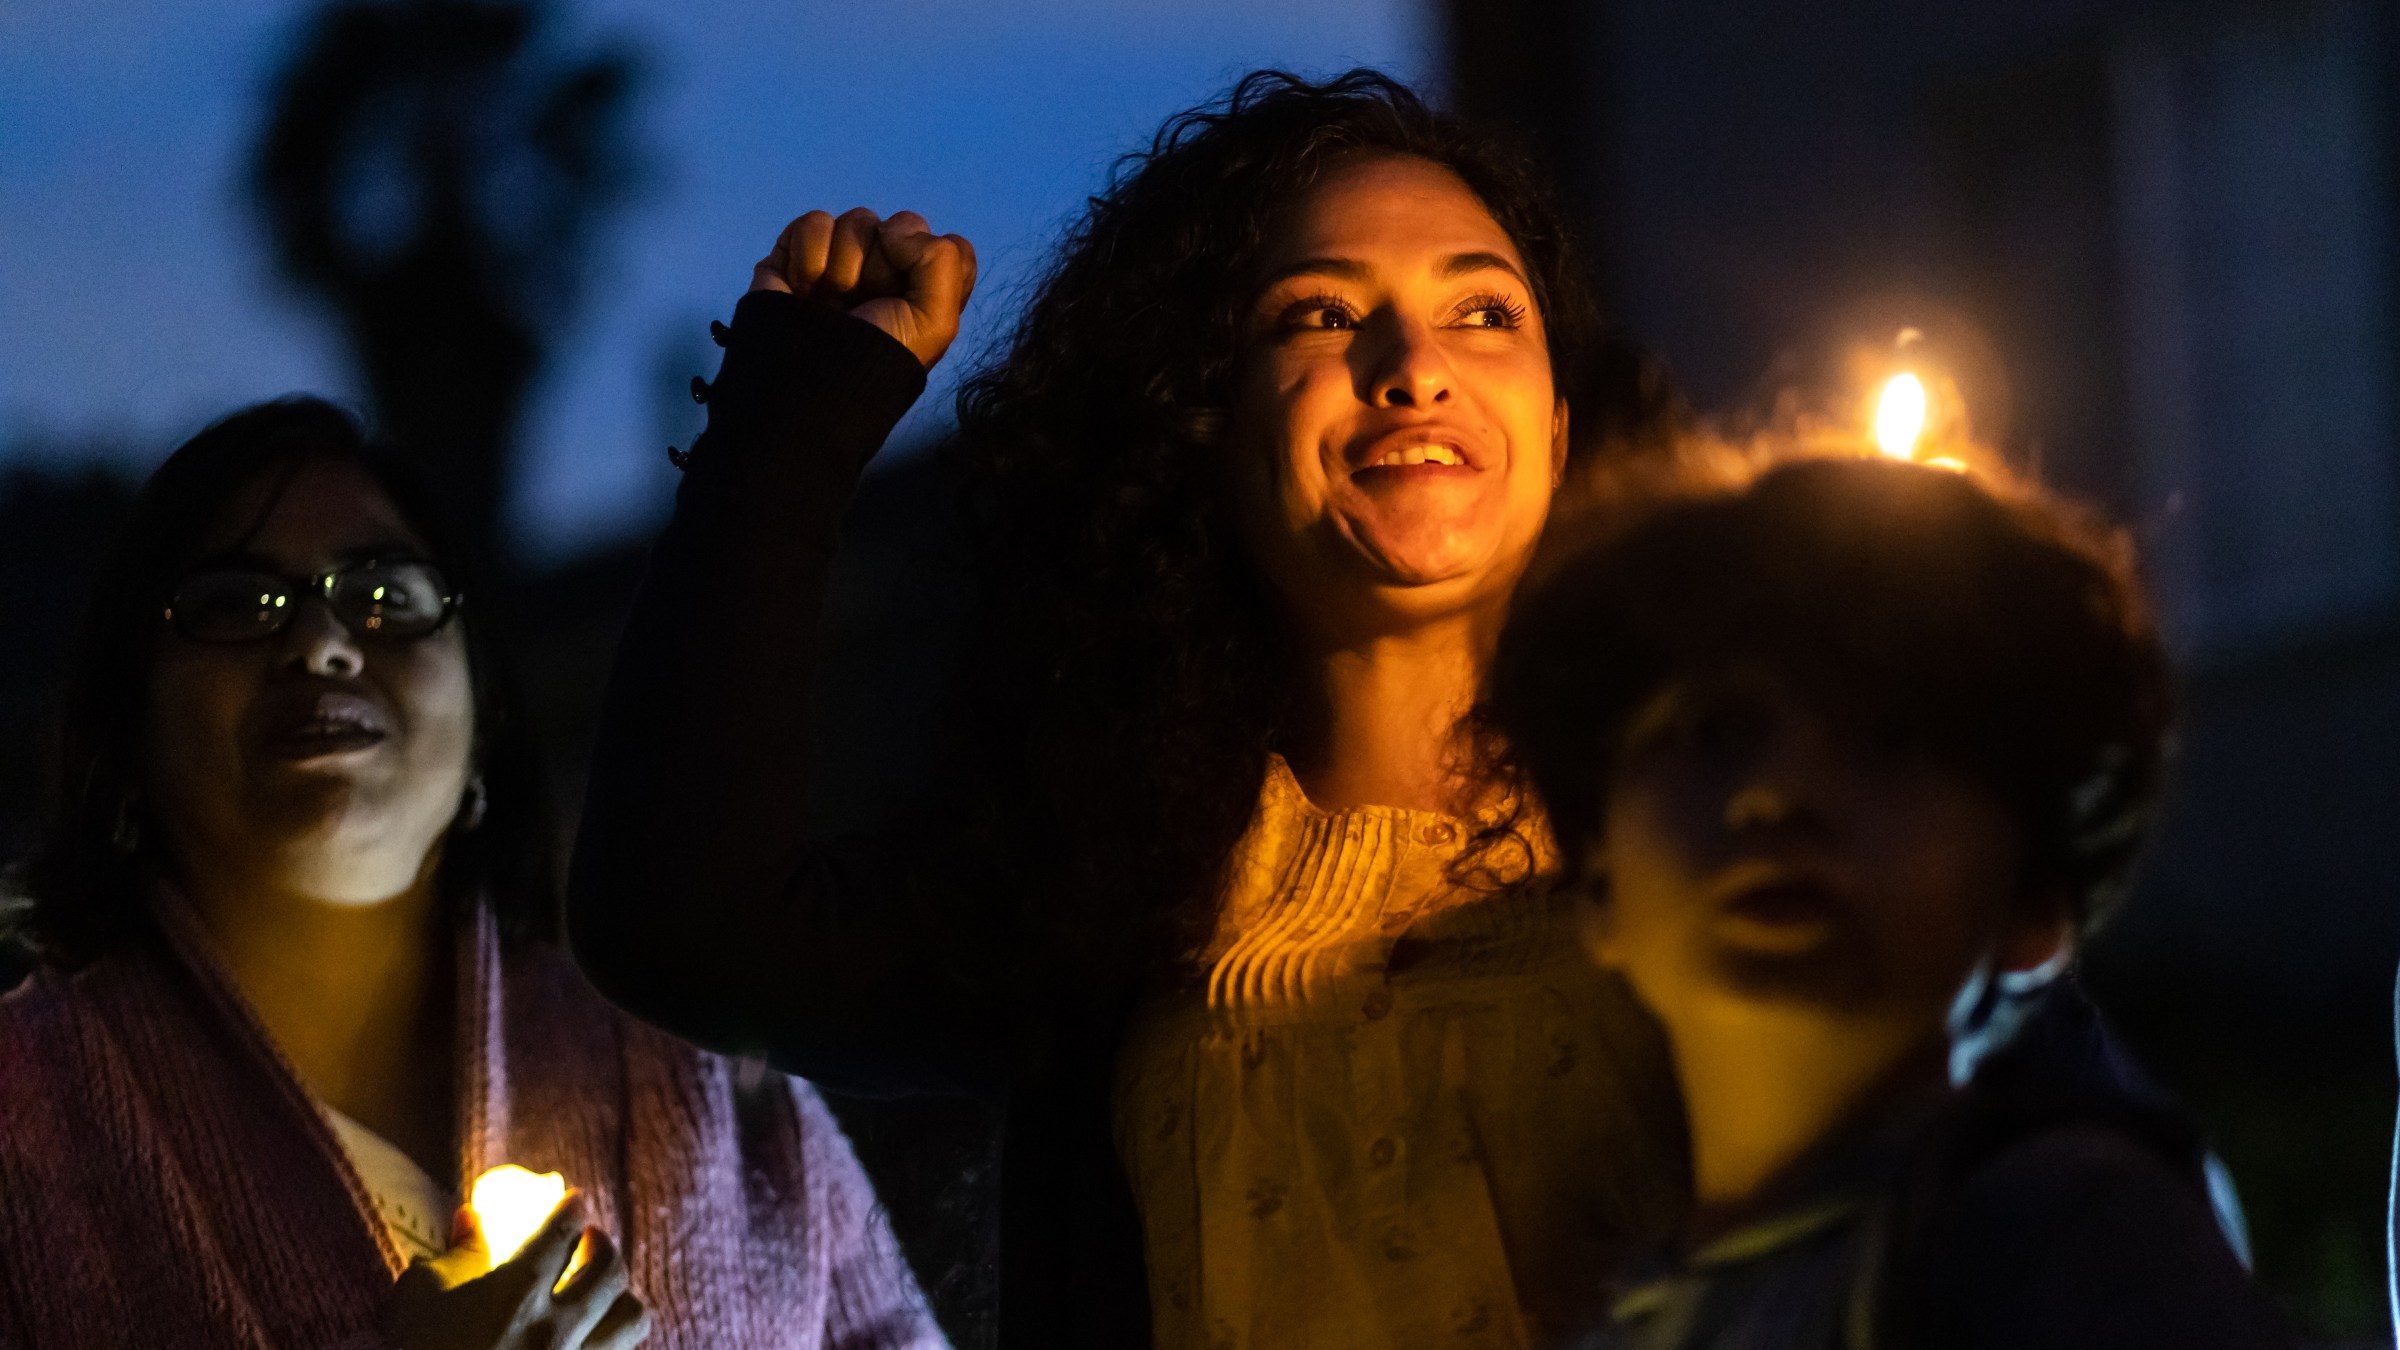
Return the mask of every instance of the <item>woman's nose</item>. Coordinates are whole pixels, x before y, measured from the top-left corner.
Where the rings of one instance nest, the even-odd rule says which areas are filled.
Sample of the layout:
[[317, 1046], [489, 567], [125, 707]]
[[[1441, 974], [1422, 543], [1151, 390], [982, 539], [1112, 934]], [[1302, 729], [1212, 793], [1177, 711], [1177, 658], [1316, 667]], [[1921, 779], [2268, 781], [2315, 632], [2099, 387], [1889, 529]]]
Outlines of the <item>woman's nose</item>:
[[1367, 400], [1374, 406], [1427, 409], [1449, 402], [1454, 393], [1454, 373], [1433, 329], [1426, 325], [1404, 321], [1393, 324], [1391, 334], [1382, 345]]
[[1725, 795], [1722, 822], [1727, 832], [1739, 836], [1794, 834], [1821, 836], [1834, 831], [1845, 811], [1852, 767], [1822, 726], [1807, 718], [1783, 718], [1762, 738]]
[[285, 658], [296, 668], [309, 674], [337, 678], [353, 678], [362, 672], [365, 658], [356, 638], [319, 595], [305, 594], [294, 597], [295, 611], [283, 635]]

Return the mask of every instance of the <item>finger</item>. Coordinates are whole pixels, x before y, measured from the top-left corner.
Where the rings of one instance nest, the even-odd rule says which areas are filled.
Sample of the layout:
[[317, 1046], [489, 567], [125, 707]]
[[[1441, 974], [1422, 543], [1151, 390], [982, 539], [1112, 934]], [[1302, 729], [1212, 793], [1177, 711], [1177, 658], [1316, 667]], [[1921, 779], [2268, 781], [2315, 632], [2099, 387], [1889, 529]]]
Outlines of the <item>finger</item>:
[[556, 1284], [587, 1227], [586, 1208], [580, 1192], [570, 1191], [566, 1199], [519, 1253], [493, 1270], [492, 1275], [513, 1302], [521, 1303], [538, 1292], [545, 1294]]
[[584, 1350], [630, 1350], [647, 1338], [653, 1328], [653, 1320], [649, 1311], [634, 1294], [625, 1293], [618, 1296], [583, 1341]]
[[962, 256], [964, 266], [959, 298], [962, 306], [971, 295], [979, 275], [979, 266], [976, 252], [970, 240], [959, 234], [953, 233], [942, 236], [956, 246]]
[[482, 1230], [479, 1217], [470, 1205], [461, 1204], [453, 1212], [449, 1246], [453, 1249], [468, 1249], [489, 1255], [488, 1240]]
[[924, 248], [934, 237], [923, 217], [914, 211], [901, 211], [883, 222], [877, 230], [877, 254], [885, 265], [880, 278], [873, 274], [879, 269], [870, 264], [869, 273], [862, 281], [868, 294], [905, 293], [908, 280], [923, 253]]
[[588, 1305], [594, 1322], [627, 1287], [629, 1278], [627, 1266], [613, 1240], [603, 1229], [588, 1229], [585, 1261], [556, 1293], [560, 1301]]
[[492, 1268], [489, 1242], [472, 1207], [461, 1205], [453, 1213], [449, 1248], [432, 1258], [422, 1258], [410, 1268], [420, 1264], [441, 1288], [450, 1288], [488, 1273]]
[[897, 260], [907, 248], [907, 241], [918, 236], [931, 236], [930, 226], [918, 212], [903, 210], [883, 221], [878, 231], [880, 241], [888, 255]]
[[814, 209], [795, 219], [787, 228], [781, 242], [785, 252], [781, 289], [805, 296], [811, 293], [824, 271], [835, 223], [831, 213]]
[[411, 1260], [394, 1284], [394, 1297], [420, 1297], [447, 1287], [446, 1282], [433, 1264], [423, 1256]]
[[754, 291], [790, 291], [787, 275], [790, 265], [792, 226], [788, 225], [780, 234], [767, 256], [754, 265], [750, 289]]
[[819, 298], [837, 302], [846, 299], [859, 285], [880, 219], [871, 210], [861, 207], [846, 212], [835, 221], [824, 269], [813, 291]]

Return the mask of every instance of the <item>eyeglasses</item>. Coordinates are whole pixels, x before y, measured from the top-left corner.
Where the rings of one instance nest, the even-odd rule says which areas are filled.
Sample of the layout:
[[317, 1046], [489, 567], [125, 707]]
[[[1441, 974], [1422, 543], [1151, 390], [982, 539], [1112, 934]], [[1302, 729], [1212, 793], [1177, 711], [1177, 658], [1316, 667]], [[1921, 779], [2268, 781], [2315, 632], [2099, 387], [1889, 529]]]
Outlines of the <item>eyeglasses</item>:
[[230, 564], [205, 567], [181, 578], [165, 608], [165, 618], [185, 637], [201, 643], [228, 644], [260, 640], [281, 632], [292, 621], [300, 597], [314, 593], [355, 637], [368, 640], [407, 641], [422, 638], [444, 626], [461, 601], [438, 569], [428, 562], [409, 556], [370, 558], [308, 577], [291, 576], [253, 565]]

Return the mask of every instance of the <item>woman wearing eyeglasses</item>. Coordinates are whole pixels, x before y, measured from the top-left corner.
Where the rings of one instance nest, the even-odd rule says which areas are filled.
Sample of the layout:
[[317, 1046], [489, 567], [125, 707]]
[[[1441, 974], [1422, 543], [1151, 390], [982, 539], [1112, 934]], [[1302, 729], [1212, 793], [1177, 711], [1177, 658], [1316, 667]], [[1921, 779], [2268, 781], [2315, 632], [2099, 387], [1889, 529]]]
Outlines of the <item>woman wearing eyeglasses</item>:
[[[338, 408], [294, 399], [238, 412], [183, 445], [146, 485], [93, 598], [69, 687], [51, 832], [21, 875], [25, 925], [45, 963], [0, 1009], [0, 1344], [50, 1346], [525, 1348], [915, 1346], [942, 1343], [840, 1131], [805, 1084], [693, 1050], [608, 1010], [555, 944], [551, 852], [532, 751], [459, 557], [423, 490]], [[492, 1266], [474, 1222], [452, 1217], [471, 1178], [501, 1162], [561, 1173], [577, 1192], [517, 1256]]]

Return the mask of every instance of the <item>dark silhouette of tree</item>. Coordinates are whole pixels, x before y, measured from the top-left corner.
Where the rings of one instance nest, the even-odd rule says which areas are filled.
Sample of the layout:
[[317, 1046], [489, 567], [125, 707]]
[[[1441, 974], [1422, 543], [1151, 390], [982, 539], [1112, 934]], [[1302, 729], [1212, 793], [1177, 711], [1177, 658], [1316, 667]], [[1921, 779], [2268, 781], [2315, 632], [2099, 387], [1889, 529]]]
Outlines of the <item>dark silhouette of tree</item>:
[[527, 393], [576, 306], [580, 267], [596, 229], [628, 192], [637, 168], [625, 124], [640, 73], [632, 56], [618, 48], [565, 52], [551, 39], [552, 11], [538, 0], [345, 0], [321, 11], [278, 76], [250, 179], [284, 274], [329, 308], [350, 348], [383, 431], [427, 457], [496, 559], [512, 554], [500, 530], [519, 413]]

